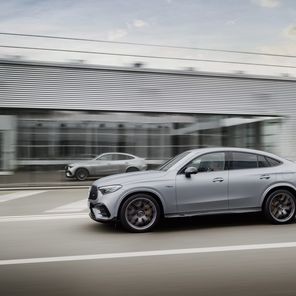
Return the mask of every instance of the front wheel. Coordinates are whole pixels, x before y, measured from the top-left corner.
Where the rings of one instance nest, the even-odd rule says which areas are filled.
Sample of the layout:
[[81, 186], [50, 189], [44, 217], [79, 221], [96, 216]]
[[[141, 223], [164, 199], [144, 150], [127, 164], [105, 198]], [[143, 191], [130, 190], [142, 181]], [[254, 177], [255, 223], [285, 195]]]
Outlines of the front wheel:
[[147, 194], [135, 194], [127, 199], [123, 204], [120, 211], [120, 221], [123, 227], [127, 230], [131, 232], [147, 232], [154, 228], [158, 223], [160, 219], [160, 207], [157, 201], [151, 196]]
[[78, 168], [76, 171], [75, 176], [77, 180], [82, 181], [86, 180], [89, 174], [88, 170], [84, 168]]
[[295, 214], [296, 204], [294, 195], [290, 192], [286, 190], [277, 190], [269, 195], [264, 205], [263, 211], [268, 220], [272, 223], [277, 224], [285, 224], [292, 223], [295, 219]]

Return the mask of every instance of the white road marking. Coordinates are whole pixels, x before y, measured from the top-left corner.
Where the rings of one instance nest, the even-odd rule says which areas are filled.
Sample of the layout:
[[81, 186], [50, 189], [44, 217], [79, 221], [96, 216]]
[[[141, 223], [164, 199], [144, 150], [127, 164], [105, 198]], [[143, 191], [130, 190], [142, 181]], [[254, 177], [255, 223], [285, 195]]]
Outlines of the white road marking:
[[6, 265], [25, 264], [39, 263], [62, 262], [72, 261], [95, 260], [113, 259], [124, 258], [143, 257], [156, 256], [179, 255], [193, 254], [221, 252], [240, 251], [256, 250], [267, 249], [290, 248], [296, 247], [296, 242], [284, 242], [282, 243], [273, 243], [261, 244], [241, 245], [223, 246], [215, 247], [206, 247], [196, 248], [180, 249], [162, 250], [146, 251], [132, 252], [112, 253], [99, 254], [87, 255], [66, 256], [54, 257], [33, 258], [21, 259], [16, 259], [0, 260], [0, 266]]
[[78, 213], [74, 214], [60, 214], [40, 215], [34, 215], [14, 216], [4, 216], [0, 217], [0, 223], [3, 222], [11, 222], [28, 221], [32, 221], [49, 220], [68, 219], [73, 219], [88, 218], [88, 214], [86, 213]]
[[85, 199], [74, 202], [66, 204], [62, 206], [54, 208], [54, 209], [47, 210], [46, 212], [49, 213], [74, 212], [79, 212], [83, 211], [87, 209], [87, 200]]
[[7, 194], [3, 195], [0, 195], [0, 202], [4, 202], [9, 201], [16, 199], [22, 198], [38, 194], [46, 192], [47, 191], [36, 190], [32, 190], [34, 191], [20, 191]]

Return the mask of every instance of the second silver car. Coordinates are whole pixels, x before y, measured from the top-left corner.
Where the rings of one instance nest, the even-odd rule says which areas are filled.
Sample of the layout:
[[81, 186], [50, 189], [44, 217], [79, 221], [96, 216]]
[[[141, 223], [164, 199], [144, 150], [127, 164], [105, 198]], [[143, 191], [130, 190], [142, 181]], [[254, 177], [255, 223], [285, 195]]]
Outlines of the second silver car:
[[75, 178], [80, 181], [86, 180], [88, 177], [97, 176], [104, 176], [118, 173], [131, 172], [141, 171], [146, 169], [147, 167], [145, 159], [136, 156], [131, 154], [123, 153], [105, 153], [98, 156], [93, 159], [86, 161], [74, 163], [67, 165], [65, 169], [65, 173], [66, 177], [71, 178]]

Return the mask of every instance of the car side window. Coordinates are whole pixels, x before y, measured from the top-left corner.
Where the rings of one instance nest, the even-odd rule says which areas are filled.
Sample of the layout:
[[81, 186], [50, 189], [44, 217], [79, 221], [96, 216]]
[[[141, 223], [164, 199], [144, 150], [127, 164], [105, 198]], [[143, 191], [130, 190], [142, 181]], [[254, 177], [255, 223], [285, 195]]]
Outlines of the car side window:
[[105, 154], [107, 155], [103, 155], [97, 158], [96, 160], [100, 160], [107, 161], [113, 160], [112, 155], [113, 154]]
[[266, 157], [267, 160], [270, 166], [276, 166], [281, 164], [281, 162], [275, 159], [268, 157]]
[[129, 160], [134, 158], [128, 155], [120, 154], [117, 155], [117, 160]]
[[200, 156], [191, 161], [186, 167], [196, 167], [199, 173], [200, 172], [205, 172], [220, 171], [225, 169], [225, 153], [223, 152], [218, 152], [216, 153], [211, 153]]
[[263, 167], [269, 167], [270, 165], [265, 156], [259, 155], [258, 156], [258, 167], [262, 168]]
[[240, 152], [232, 152], [231, 155], [232, 156], [230, 162], [230, 169], [234, 170], [235, 169], [245, 169], [256, 168], [258, 167], [257, 156], [256, 154]]

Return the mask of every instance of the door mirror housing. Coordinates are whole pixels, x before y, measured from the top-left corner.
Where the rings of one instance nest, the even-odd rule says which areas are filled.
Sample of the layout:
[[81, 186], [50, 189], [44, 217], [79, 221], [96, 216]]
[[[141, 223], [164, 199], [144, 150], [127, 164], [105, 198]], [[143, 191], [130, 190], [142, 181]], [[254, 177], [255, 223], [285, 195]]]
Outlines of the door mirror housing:
[[186, 168], [184, 172], [186, 177], [189, 178], [191, 177], [191, 174], [197, 174], [198, 171], [196, 167], [190, 167]]

